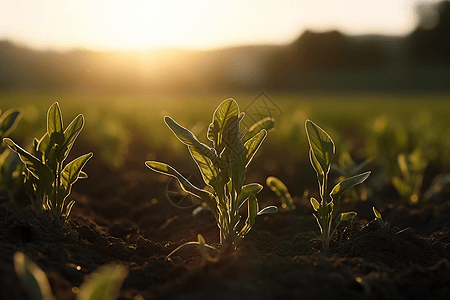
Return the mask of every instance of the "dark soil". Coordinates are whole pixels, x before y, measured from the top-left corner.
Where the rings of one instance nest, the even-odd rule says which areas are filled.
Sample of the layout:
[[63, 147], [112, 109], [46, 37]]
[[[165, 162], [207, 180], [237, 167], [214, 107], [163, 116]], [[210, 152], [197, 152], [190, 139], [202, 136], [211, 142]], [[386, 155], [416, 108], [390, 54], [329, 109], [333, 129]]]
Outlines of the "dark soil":
[[[144, 147], [136, 142], [124, 169], [117, 171], [108, 169], [99, 159], [90, 161], [86, 167], [89, 179], [77, 182], [70, 197], [76, 201], [72, 214], [62, 227], [57, 225], [45, 215], [36, 216], [29, 206], [25, 193], [21, 190], [15, 197], [21, 209], [2, 198], [0, 207], [0, 299], [29, 299], [15, 275], [12, 258], [15, 251], [22, 251], [38, 264], [46, 273], [56, 299], [76, 299], [72, 287], [79, 287], [88, 273], [109, 262], [120, 262], [128, 268], [129, 274], [123, 283], [120, 299], [304, 299], [450, 299], [450, 197], [446, 195], [436, 202], [422, 200], [417, 206], [410, 206], [401, 201], [382, 205], [379, 209], [390, 225], [383, 229], [370, 214], [373, 204], [370, 199], [364, 202], [352, 203], [343, 201], [343, 207], [356, 210], [359, 214], [352, 224], [346, 223], [338, 229], [330, 246], [330, 253], [323, 254], [317, 226], [308, 200], [297, 197], [296, 211], [280, 210], [277, 214], [258, 217], [255, 226], [235, 252], [216, 256], [210, 261], [203, 261], [196, 247], [181, 250], [168, 261], [164, 257], [184, 242], [196, 240], [197, 234], [201, 233], [209, 243], [217, 246], [219, 231], [210, 212], [204, 211], [193, 217], [192, 208], [179, 210], [167, 201], [164, 193], [168, 178], [145, 169], [141, 152]], [[282, 205], [267, 188], [259, 197], [261, 207], [273, 204]]]

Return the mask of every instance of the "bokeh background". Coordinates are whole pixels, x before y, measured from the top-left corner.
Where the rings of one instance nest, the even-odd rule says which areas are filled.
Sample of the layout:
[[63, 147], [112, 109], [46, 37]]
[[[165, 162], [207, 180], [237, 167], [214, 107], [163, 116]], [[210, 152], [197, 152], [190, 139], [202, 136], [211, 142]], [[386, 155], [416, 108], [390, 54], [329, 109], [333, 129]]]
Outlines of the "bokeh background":
[[[264, 182], [267, 175], [275, 175], [285, 181], [295, 195], [302, 195], [306, 187], [315, 188], [315, 177], [308, 161], [304, 121], [311, 118], [332, 136], [337, 146], [337, 159], [348, 154], [358, 163], [371, 158], [372, 190], [390, 183], [390, 178], [403, 175], [396, 161], [399, 154], [419, 153], [430, 174], [422, 189], [427, 190], [434, 176], [447, 170], [450, 162], [449, 92], [450, 86], [450, 1], [361, 1], [357, 0], [339, 1], [140, 1], [20, 1], [0, 3], [0, 107], [3, 111], [15, 107], [23, 109], [23, 118], [11, 137], [29, 150], [33, 137], [41, 137], [45, 130], [46, 109], [56, 100], [60, 103], [66, 124], [78, 114], [83, 112], [87, 124], [73, 153], [94, 152], [94, 159], [86, 167], [87, 172], [99, 175], [90, 179], [90, 186], [112, 171], [134, 178], [127, 170], [145, 171], [144, 161], [150, 159], [168, 162], [182, 171], [199, 175], [186, 150], [163, 123], [163, 116], [169, 115], [199, 136], [200, 141], [207, 142], [206, 129], [216, 106], [226, 98], [234, 97], [249, 116], [254, 109], [261, 108], [260, 116], [274, 116], [276, 125], [249, 169], [248, 181]], [[265, 91], [268, 101], [281, 111], [275, 115], [261, 105], [260, 91]]]

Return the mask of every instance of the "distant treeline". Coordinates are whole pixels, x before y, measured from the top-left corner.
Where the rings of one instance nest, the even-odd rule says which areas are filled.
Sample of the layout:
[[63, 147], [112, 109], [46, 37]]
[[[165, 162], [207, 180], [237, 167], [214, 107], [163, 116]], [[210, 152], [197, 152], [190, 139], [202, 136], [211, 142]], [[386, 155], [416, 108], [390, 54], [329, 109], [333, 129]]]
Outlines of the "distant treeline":
[[398, 37], [376, 35], [364, 36], [348, 36], [336, 31], [318, 33], [308, 30], [292, 43], [284, 46], [267, 45], [238, 47], [209, 51], [162, 50], [145, 52], [98, 52], [85, 50], [57, 51], [38, 51], [6, 41], [0, 41], [0, 90], [26, 89], [31, 90], [55, 90], [127, 92], [202, 91], [245, 90], [264, 90], [268, 91], [291, 90], [375, 90], [400, 91], [427, 90], [446, 91], [450, 89], [450, 2], [446, 1], [436, 4], [429, 4], [419, 7], [420, 22], [417, 28], [408, 36]]

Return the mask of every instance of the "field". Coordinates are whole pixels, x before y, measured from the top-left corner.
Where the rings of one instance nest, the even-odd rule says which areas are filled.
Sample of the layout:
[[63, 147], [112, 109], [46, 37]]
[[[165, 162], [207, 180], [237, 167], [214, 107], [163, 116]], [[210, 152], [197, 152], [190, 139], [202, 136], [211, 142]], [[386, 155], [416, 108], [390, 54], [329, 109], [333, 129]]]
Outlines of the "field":
[[[34, 137], [40, 138], [46, 131], [46, 112], [52, 103], [59, 101], [66, 126], [80, 112], [85, 116], [85, 126], [73, 148], [68, 161], [90, 151], [95, 154], [83, 169], [89, 176], [74, 185], [69, 199], [76, 202], [68, 220], [60, 227], [43, 214], [36, 217], [23, 186], [9, 196], [0, 195], [0, 272], [0, 299], [30, 299], [14, 273], [12, 258], [15, 251], [23, 251], [46, 273], [56, 299], [75, 299], [78, 288], [86, 276], [102, 265], [114, 261], [125, 265], [129, 273], [123, 284], [119, 299], [254, 299], [303, 298], [326, 299], [331, 297], [369, 299], [447, 299], [450, 293], [450, 174], [450, 100], [448, 95], [366, 94], [332, 94], [314, 93], [292, 94], [224, 94], [173, 96], [120, 96], [77, 94], [20, 93], [0, 94], [0, 109], [19, 108], [23, 110], [23, 118], [9, 137], [28, 150]], [[265, 186], [258, 196], [259, 208], [276, 204], [279, 213], [257, 217], [253, 228], [235, 251], [222, 253], [214, 259], [204, 261], [195, 247], [179, 250], [168, 262], [164, 257], [184, 242], [195, 241], [201, 233], [208, 243], [219, 248], [219, 230], [211, 213], [205, 210], [193, 216], [195, 206], [183, 209], [173, 206], [166, 197], [178, 187], [171, 178], [151, 171], [143, 163], [149, 159], [168, 163], [200, 186], [202, 178], [187, 150], [164, 123], [164, 116], [170, 116], [195, 134], [201, 142], [207, 143], [206, 133], [214, 110], [222, 101], [233, 97], [247, 115], [242, 122], [247, 126], [270, 114], [276, 123], [248, 168], [245, 182], [257, 182]], [[319, 231], [308, 197], [319, 198], [316, 175], [309, 161], [305, 122], [311, 119], [333, 137], [336, 147], [335, 161], [342, 168], [345, 155], [349, 154], [357, 164], [370, 159], [360, 172], [372, 170], [369, 180], [344, 194], [339, 210], [358, 212], [355, 220], [341, 224], [332, 239], [329, 253], [324, 253]], [[281, 201], [265, 184], [267, 176], [276, 176], [285, 183], [294, 199], [296, 207], [293, 211], [283, 207]], [[407, 177], [398, 161], [402, 153], [412, 161], [408, 175], [421, 178], [415, 199], [394, 182]], [[375, 206], [389, 225], [383, 228], [376, 220], [371, 208]], [[331, 170], [330, 189], [340, 175]]]

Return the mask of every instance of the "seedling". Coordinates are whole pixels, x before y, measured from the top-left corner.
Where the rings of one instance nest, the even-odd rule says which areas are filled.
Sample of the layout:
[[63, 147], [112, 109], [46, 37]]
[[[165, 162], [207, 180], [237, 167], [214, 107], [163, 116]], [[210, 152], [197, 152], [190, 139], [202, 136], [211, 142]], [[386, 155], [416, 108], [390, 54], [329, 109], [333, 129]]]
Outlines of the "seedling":
[[[99, 268], [89, 275], [84, 281], [80, 287], [76, 299], [79, 300], [94, 300], [99, 299], [114, 300], [118, 298], [120, 294], [120, 288], [128, 274], [126, 267], [118, 264], [110, 263]], [[22, 252], [16, 252], [13, 257], [15, 271], [23, 286], [31, 299], [44, 300], [55, 300], [48, 280], [46, 275], [42, 269]]]
[[34, 262], [29, 258], [22, 252], [16, 252], [13, 257], [14, 266], [16, 275], [21, 282], [27, 293], [31, 299], [48, 300], [55, 300], [48, 280], [43, 270]]
[[419, 200], [421, 185], [422, 187], [423, 174], [427, 165], [427, 161], [424, 156], [422, 151], [418, 148], [407, 156], [403, 154], [399, 154], [397, 158], [398, 165], [402, 173], [402, 177], [398, 177], [396, 176], [392, 178], [392, 183], [401, 197], [407, 198], [410, 204], [417, 204]]
[[48, 110], [47, 119], [47, 131], [40, 140], [34, 139], [33, 146], [33, 154], [29, 153], [7, 137], [2, 140], [10, 149], [18, 154], [21, 161], [25, 164], [27, 171], [25, 177], [28, 190], [37, 214], [43, 210], [48, 210], [53, 218], [57, 220], [64, 219], [68, 217], [75, 202], [72, 200], [65, 206], [65, 201], [71, 191], [72, 185], [80, 178], [85, 178], [88, 176], [81, 170], [93, 154], [89, 153], [79, 157], [64, 166], [63, 163], [66, 159], [76, 139], [84, 126], [84, 117], [80, 114], [63, 131], [63, 120], [59, 105], [56, 101]]
[[[358, 164], [355, 162], [348, 151], [343, 151], [339, 156], [338, 160], [338, 164], [333, 163], [331, 169], [337, 172], [339, 176], [335, 182], [336, 183], [341, 181], [347, 177], [350, 177], [356, 175], [361, 172], [366, 165], [372, 161], [371, 157]], [[354, 201], [359, 200], [363, 200], [363, 201], [367, 200], [368, 188], [364, 186], [360, 186], [347, 192], [347, 197]]]
[[[207, 187], [203, 189], [196, 187], [177, 171], [167, 164], [154, 161], [146, 161], [146, 166], [152, 170], [176, 178], [182, 189], [207, 203], [215, 219], [220, 231], [220, 244], [230, 246], [234, 250], [254, 225], [257, 215], [276, 212], [277, 208], [273, 206], [259, 211], [256, 195], [263, 187], [259, 183], [243, 184], [247, 167], [267, 135], [266, 129], [254, 130], [264, 122], [259, 122], [253, 126], [245, 133], [240, 131], [240, 123], [244, 116], [239, 110], [237, 102], [231, 98], [224, 101], [218, 106], [213, 115], [212, 122], [208, 127], [207, 137], [212, 143], [212, 147], [200, 142], [192, 132], [178, 124], [171, 117], [165, 116], [165, 122], [179, 140], [187, 146], [192, 158], [196, 163]], [[248, 215], [243, 227], [238, 229], [241, 218], [239, 208], [248, 201]]]
[[384, 221], [380, 212], [378, 212], [378, 210], [374, 207], [373, 206], [373, 211], [375, 216], [375, 220], [377, 220], [381, 227], [384, 228], [387, 226], [385, 221]]
[[295, 205], [293, 199], [290, 194], [286, 186], [282, 181], [275, 177], [271, 176], [266, 179], [266, 185], [270, 187], [272, 191], [274, 191], [279, 198], [281, 199], [282, 203], [282, 207], [287, 209], [288, 210], [293, 210], [295, 209]]
[[[6, 147], [3, 143], [0, 143], [0, 190], [4, 190], [11, 196], [14, 191], [22, 184], [23, 184], [23, 180], [21, 164], [16, 155], [11, 155], [11, 151], [5, 151]], [[16, 127], [22, 116], [21, 110], [15, 109], [11, 109], [2, 114], [0, 109], [0, 140], [8, 136]]]
[[[321, 232], [322, 242], [325, 253], [329, 251], [329, 243], [339, 224], [344, 221], [351, 220], [356, 216], [357, 212], [348, 212], [337, 214], [337, 208], [342, 194], [348, 189], [365, 181], [370, 175], [370, 171], [348, 178], [336, 184], [327, 198], [327, 191], [328, 175], [330, 171], [332, 162], [335, 152], [335, 144], [329, 135], [321, 128], [310, 120], [307, 120], [305, 125], [309, 146], [310, 146], [309, 155], [311, 163], [317, 175], [320, 198], [320, 202], [313, 197], [310, 199], [313, 209], [318, 213], [313, 215], [316, 219]], [[333, 218], [337, 224], [332, 232], [331, 229]]]

